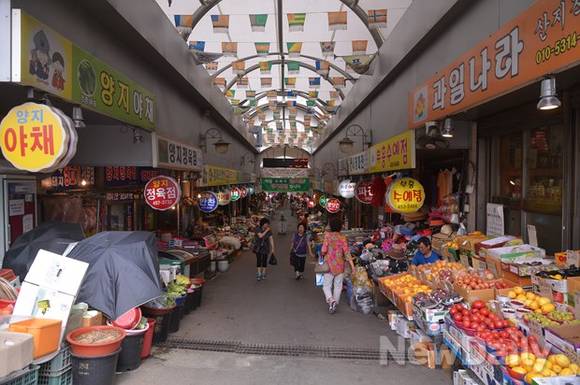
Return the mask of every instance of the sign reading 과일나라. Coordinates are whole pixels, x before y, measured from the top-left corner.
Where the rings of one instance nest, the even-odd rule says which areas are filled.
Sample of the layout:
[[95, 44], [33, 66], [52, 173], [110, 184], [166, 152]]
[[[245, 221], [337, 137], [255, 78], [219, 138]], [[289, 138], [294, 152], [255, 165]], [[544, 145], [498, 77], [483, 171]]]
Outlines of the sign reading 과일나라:
[[152, 208], [156, 210], [163, 211], [170, 209], [180, 202], [181, 194], [181, 188], [175, 179], [167, 176], [157, 176], [149, 181], [145, 186], [144, 191], [145, 202]]
[[217, 209], [218, 205], [218, 198], [215, 193], [214, 193], [210, 191], [205, 191], [200, 194], [201, 196], [199, 199], [199, 210], [205, 213], [210, 213]]
[[448, 67], [438, 71], [436, 75], [410, 93], [408, 119], [410, 128], [416, 128], [428, 121], [438, 120], [475, 106], [536, 81], [547, 74], [556, 73], [580, 62], [580, 2], [576, 0], [537, 0], [527, 10], [504, 25], [496, 32], [461, 56]]
[[387, 203], [395, 212], [402, 213], [412, 213], [418, 211], [423, 205], [425, 201], [425, 192], [423, 187], [420, 182], [412, 178], [401, 178], [391, 183], [387, 191]]
[[373, 145], [370, 150], [369, 171], [372, 173], [409, 169], [415, 168], [416, 164], [415, 135], [415, 131], [407, 130], [406, 132], [392, 137], [382, 142]]
[[357, 184], [356, 189], [356, 197], [361, 203], [366, 204], [370, 204], [372, 203], [373, 195], [373, 185], [371, 181], [362, 181]]
[[327, 200], [326, 207], [325, 207], [328, 212], [332, 214], [339, 212], [341, 207], [341, 201], [335, 198], [332, 198]]
[[61, 118], [50, 106], [29, 102], [12, 108], [0, 123], [0, 145], [4, 158], [10, 162], [15, 168], [31, 172], [38, 172], [53, 168], [65, 155], [69, 149], [69, 132], [64, 126]]

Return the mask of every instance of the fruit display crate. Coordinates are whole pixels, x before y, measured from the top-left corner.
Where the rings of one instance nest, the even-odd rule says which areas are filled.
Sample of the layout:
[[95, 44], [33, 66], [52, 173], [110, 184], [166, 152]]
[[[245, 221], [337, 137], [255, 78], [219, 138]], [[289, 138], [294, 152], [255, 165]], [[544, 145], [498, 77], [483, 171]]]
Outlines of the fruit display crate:
[[70, 346], [67, 344], [63, 344], [60, 351], [54, 358], [47, 362], [41, 365], [39, 375], [42, 376], [53, 376], [58, 373], [71, 366], [71, 361]]
[[31, 365], [27, 368], [13, 374], [4, 379], [0, 379], [0, 385], [37, 385], [38, 378], [39, 366], [37, 365]]
[[45, 376], [43, 375], [39, 376], [37, 384], [40, 385], [73, 385], [73, 374], [70, 366], [60, 371], [53, 373], [50, 375]]

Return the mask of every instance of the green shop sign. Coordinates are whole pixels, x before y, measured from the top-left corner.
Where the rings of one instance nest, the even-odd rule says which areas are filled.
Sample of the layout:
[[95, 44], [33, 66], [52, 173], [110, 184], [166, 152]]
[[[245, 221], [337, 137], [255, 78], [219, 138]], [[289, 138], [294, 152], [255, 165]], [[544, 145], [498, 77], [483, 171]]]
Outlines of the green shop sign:
[[268, 192], [305, 192], [309, 191], [310, 187], [310, 182], [308, 178], [296, 178], [292, 179], [288, 178], [261, 178], [261, 184], [262, 190]]
[[20, 36], [13, 36], [13, 45], [20, 46], [20, 73], [13, 81], [40, 89], [63, 99], [129, 124], [153, 131], [156, 125], [156, 102], [155, 95], [99, 59], [83, 50], [61, 35], [29, 15], [20, 11]]

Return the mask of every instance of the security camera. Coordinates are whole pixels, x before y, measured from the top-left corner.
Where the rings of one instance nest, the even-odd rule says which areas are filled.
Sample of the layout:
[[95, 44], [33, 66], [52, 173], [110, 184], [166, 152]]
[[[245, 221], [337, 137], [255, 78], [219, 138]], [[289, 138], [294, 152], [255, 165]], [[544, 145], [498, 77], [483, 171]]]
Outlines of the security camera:
[[426, 135], [430, 137], [438, 137], [440, 134], [440, 125], [438, 121], [429, 121], [425, 123], [426, 131]]

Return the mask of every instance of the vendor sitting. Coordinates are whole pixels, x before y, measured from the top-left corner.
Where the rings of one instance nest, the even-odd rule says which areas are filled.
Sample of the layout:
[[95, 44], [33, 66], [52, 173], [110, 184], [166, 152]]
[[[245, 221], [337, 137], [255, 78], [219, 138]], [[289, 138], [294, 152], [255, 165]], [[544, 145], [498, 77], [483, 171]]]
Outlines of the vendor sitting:
[[414, 265], [420, 265], [434, 263], [442, 258], [441, 256], [432, 250], [431, 241], [426, 237], [421, 237], [418, 241], [418, 250], [413, 258], [411, 262]]

